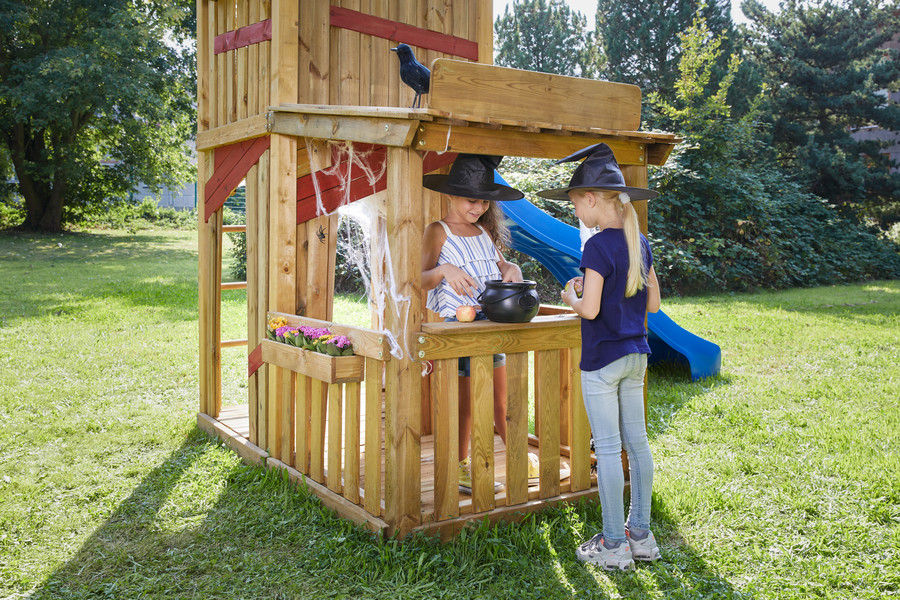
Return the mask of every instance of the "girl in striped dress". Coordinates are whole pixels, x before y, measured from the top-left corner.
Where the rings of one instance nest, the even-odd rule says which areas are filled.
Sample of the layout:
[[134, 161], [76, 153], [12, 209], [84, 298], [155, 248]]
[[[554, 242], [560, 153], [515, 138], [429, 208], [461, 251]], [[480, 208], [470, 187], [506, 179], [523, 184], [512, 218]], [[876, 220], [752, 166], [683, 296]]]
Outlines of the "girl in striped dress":
[[[446, 217], [427, 226], [424, 235], [422, 285], [428, 292], [427, 307], [447, 320], [457, 321], [457, 309], [461, 306], [473, 306], [476, 310], [476, 319], [486, 319], [475, 299], [484, 291], [487, 280], [518, 282], [523, 280], [520, 268], [504, 259], [497, 246], [507, 244], [509, 232], [503, 223], [503, 214], [496, 202], [522, 198], [523, 194], [511, 187], [494, 183], [494, 170], [502, 157], [460, 154], [447, 175], [427, 175], [422, 179], [425, 187], [449, 195], [450, 205]], [[460, 358], [459, 363], [459, 489], [471, 494], [471, 463], [469, 457], [469, 442], [471, 430], [471, 400], [469, 358]], [[506, 443], [506, 378], [505, 355], [495, 353], [493, 384], [495, 426], [502, 440]]]

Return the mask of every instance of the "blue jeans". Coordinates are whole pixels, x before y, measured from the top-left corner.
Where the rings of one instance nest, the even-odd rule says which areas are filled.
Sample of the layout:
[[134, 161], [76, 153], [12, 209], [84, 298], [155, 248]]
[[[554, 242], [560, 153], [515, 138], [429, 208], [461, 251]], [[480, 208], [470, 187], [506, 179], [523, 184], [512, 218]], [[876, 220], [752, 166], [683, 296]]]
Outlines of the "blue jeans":
[[603, 521], [603, 537], [612, 542], [625, 541], [624, 490], [624, 477], [621, 458], [623, 446], [628, 454], [631, 488], [631, 497], [628, 526], [632, 528], [649, 529], [653, 474], [653, 462], [646, 431], [644, 411], [643, 384], [648, 355], [633, 353], [625, 356], [596, 371], [581, 372], [584, 403], [592, 431], [597, 462], [598, 483]]

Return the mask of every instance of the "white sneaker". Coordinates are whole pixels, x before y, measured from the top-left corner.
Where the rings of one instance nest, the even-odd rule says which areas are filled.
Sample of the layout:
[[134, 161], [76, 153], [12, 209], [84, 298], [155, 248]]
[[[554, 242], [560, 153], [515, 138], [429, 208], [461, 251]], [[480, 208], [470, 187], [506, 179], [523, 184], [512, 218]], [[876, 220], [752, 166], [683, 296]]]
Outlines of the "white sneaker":
[[602, 532], [589, 539], [576, 548], [576, 555], [579, 560], [597, 565], [608, 571], [620, 570], [625, 571], [634, 570], [635, 566], [630, 545], [622, 542], [616, 549], [608, 549], [603, 544]]
[[648, 536], [640, 540], [636, 540], [632, 538], [630, 532], [626, 529], [626, 537], [634, 559], [647, 562], [655, 561], [661, 558], [661, 554], [657, 545], [656, 541], [652, 532], [648, 532]]

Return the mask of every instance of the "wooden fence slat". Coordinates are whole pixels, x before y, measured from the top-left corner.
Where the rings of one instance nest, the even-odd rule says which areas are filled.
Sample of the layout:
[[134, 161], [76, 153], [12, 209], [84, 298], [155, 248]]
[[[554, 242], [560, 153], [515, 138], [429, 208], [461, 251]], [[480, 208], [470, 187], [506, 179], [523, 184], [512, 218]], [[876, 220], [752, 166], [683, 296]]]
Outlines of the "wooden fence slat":
[[471, 404], [472, 424], [471, 447], [472, 479], [473, 487], [472, 492], [474, 513], [494, 509], [494, 425], [493, 402], [493, 368], [492, 355], [471, 356]]
[[[216, 119], [213, 128], [227, 124], [226, 107], [226, 83], [227, 53], [216, 54], [214, 59], [216, 64], [216, 93], [212, 103], [216, 110]], [[223, 35], [226, 31], [226, 15], [227, 9], [226, 2], [215, 2], [215, 30], [216, 36]]]
[[[265, 313], [261, 315], [258, 300], [253, 293], [259, 286], [259, 274], [256, 267], [255, 258], [259, 250], [258, 227], [257, 223], [259, 207], [259, 168], [258, 164], [250, 168], [247, 175], [245, 187], [245, 235], [247, 286], [247, 317], [248, 349], [256, 349], [265, 334]], [[248, 404], [249, 438], [251, 442], [258, 445], [258, 397], [259, 389], [258, 382], [259, 376], [257, 372], [249, 376], [248, 387]]]
[[367, 358], [365, 373], [365, 402], [366, 406], [365, 445], [365, 458], [364, 507], [370, 513], [377, 516], [381, 515], [382, 434], [382, 370], [384, 363], [375, 359]]
[[506, 490], [507, 504], [519, 504], [528, 501], [528, 413], [528, 352], [507, 354], [507, 413], [506, 468]]
[[[248, 253], [248, 272], [255, 270], [257, 284], [253, 300], [257, 306], [261, 340], [265, 335], [266, 320], [266, 311], [269, 307], [268, 303], [269, 279], [268, 263], [269, 251], [269, 207], [270, 189], [269, 182], [270, 150], [262, 154], [258, 163], [258, 201], [255, 206], [257, 251], [254, 259]], [[269, 429], [268, 396], [269, 366], [264, 364], [256, 373], [257, 389], [257, 409], [258, 445], [262, 446], [267, 442]], [[252, 293], [252, 288], [247, 300], [250, 302]]]
[[539, 449], [540, 475], [540, 498], [548, 498], [558, 495], [560, 490], [560, 414], [558, 397], [560, 385], [559, 367], [559, 351], [547, 350], [535, 352], [535, 372], [536, 382], [535, 389], [536, 415], [540, 415], [538, 435], [540, 439]]
[[578, 367], [580, 363], [581, 351], [580, 347], [573, 347], [571, 351], [571, 363], [569, 378], [571, 382], [572, 398], [570, 406], [571, 436], [568, 442], [570, 449], [571, 473], [571, 483], [572, 491], [578, 491], [587, 489], [591, 487], [590, 467], [590, 442], [591, 432], [583, 400], [580, 371]]
[[458, 432], [459, 428], [458, 363], [457, 359], [445, 359], [434, 362], [433, 383], [435, 389], [433, 406], [434, 422], [434, 457], [435, 471], [434, 490], [435, 520], [442, 520], [459, 516], [458, 468], [459, 446]]
[[305, 474], [309, 474], [310, 434], [311, 389], [311, 378], [305, 375], [297, 373], [296, 378], [295, 407], [295, 452], [293, 466], [299, 471]]
[[[236, 120], [245, 119], [248, 115], [249, 90], [248, 89], [249, 49], [245, 46], [236, 49], [236, 74], [235, 78], [236, 94]], [[239, 29], [245, 27], [249, 24], [249, 0], [239, 0], [237, 7], [236, 28]]]
[[328, 384], [312, 378], [311, 395], [310, 436], [310, 461], [309, 476], [314, 480], [320, 483], [324, 483], [324, 452], [326, 408], [328, 392]]
[[344, 486], [343, 493], [345, 498], [354, 503], [359, 503], [360, 495], [359, 483], [360, 463], [360, 382], [345, 383], [344, 389], [345, 395], [344, 474]]
[[336, 493], [342, 493], [342, 420], [343, 398], [343, 388], [341, 384], [336, 383], [328, 385], [328, 457], [327, 488]]

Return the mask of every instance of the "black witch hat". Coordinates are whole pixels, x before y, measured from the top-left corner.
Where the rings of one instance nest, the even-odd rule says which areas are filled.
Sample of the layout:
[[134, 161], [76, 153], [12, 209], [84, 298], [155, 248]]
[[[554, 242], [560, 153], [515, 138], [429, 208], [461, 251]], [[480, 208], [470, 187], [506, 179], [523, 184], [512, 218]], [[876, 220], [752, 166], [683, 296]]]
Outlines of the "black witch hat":
[[521, 199], [525, 196], [520, 190], [494, 182], [494, 171], [500, 163], [502, 156], [497, 156], [474, 154], [459, 154], [452, 165], [449, 174], [424, 175], [423, 180], [424, 187], [441, 193], [469, 198], [493, 201], [505, 201]]
[[626, 192], [632, 200], [647, 200], [659, 196], [658, 192], [644, 188], [627, 186], [623, 175], [610, 147], [604, 143], [599, 143], [580, 150], [564, 158], [557, 160], [556, 164], [585, 159], [575, 170], [570, 180], [568, 187], [545, 190], [536, 193], [541, 197], [560, 200], [569, 200], [568, 191], [575, 189], [597, 189], [622, 192]]

